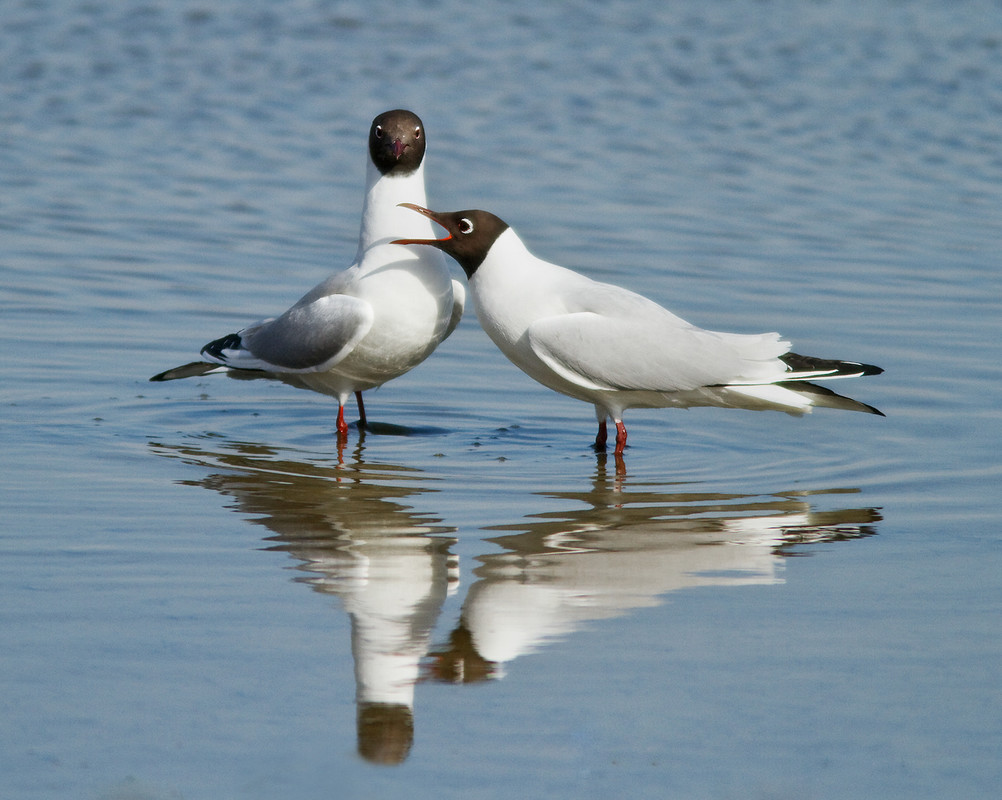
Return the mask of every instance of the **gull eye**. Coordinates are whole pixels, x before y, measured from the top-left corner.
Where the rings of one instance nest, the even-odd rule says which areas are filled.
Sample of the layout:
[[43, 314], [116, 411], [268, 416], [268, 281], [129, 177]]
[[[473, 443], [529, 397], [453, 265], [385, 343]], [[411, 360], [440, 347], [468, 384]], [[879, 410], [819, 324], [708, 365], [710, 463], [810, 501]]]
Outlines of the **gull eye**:
[[415, 128], [415, 132], [414, 133], [415, 139], [420, 139], [422, 134], [422, 131], [420, 126], [419, 126]]
[[375, 128], [374, 133], [377, 139], [381, 139], [384, 132], [382, 126], [378, 125]]
[[460, 233], [464, 234], [468, 234], [472, 233], [474, 229], [474, 225], [470, 219], [466, 218], [461, 218], [458, 223], [457, 228]]

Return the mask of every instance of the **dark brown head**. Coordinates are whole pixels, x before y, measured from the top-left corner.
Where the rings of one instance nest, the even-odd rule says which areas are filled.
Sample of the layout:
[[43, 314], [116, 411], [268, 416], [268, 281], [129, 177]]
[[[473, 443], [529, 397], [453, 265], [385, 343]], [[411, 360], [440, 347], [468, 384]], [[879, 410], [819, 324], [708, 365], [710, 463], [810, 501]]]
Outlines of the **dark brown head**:
[[408, 175], [420, 166], [426, 149], [425, 133], [423, 124], [417, 115], [407, 110], [399, 109], [382, 113], [373, 120], [370, 130], [368, 145], [371, 160], [382, 175]]
[[472, 277], [497, 239], [509, 226], [495, 215], [482, 210], [469, 210], [454, 212], [435, 212], [412, 203], [402, 203], [401, 206], [409, 208], [426, 216], [445, 229], [448, 235], [441, 239], [403, 239], [394, 241], [393, 244], [418, 244], [435, 246], [454, 258], [462, 267], [468, 278]]

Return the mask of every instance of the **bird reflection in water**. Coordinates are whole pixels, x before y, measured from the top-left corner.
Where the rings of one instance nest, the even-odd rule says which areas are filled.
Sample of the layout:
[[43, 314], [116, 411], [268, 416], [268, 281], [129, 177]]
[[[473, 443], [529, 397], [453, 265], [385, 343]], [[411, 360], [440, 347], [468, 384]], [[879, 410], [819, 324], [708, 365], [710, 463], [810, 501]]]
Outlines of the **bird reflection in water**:
[[607, 473], [601, 460], [585, 490], [539, 493], [553, 501], [554, 510], [488, 529], [499, 535], [486, 539], [458, 620], [444, 642], [434, 647], [431, 640], [446, 597], [459, 589], [455, 529], [407, 504], [408, 500], [437, 488], [433, 479], [416, 469], [364, 462], [360, 441], [352, 462], [335, 467], [258, 445], [207, 438], [181, 445], [151, 445], [156, 452], [203, 466], [208, 474], [194, 483], [234, 499], [233, 508], [272, 531], [270, 549], [287, 552], [299, 561], [300, 581], [323, 593], [338, 596], [350, 618], [356, 689], [358, 750], [369, 762], [402, 764], [413, 746], [415, 689], [420, 680], [471, 683], [501, 678], [511, 661], [569, 635], [589, 621], [612, 618], [661, 603], [663, 594], [694, 587], [781, 583], [785, 559], [806, 544], [847, 540], [872, 535], [881, 516], [872, 508], [815, 509], [816, 504], [837, 505], [856, 490], [832, 490], [754, 495], [699, 492], [699, 484], [645, 484]]
[[828, 511], [813, 510], [810, 500], [820, 495], [851, 494], [853, 490], [787, 493], [755, 496], [692, 491], [693, 485], [624, 485], [620, 477], [608, 479], [600, 469], [589, 491], [544, 493], [563, 508], [492, 529], [511, 533], [484, 540], [501, 549], [478, 557], [474, 582], [466, 592], [459, 621], [446, 644], [433, 653], [428, 674], [435, 679], [452, 682], [471, 682], [502, 677], [507, 663], [574, 632], [585, 622], [616, 617], [636, 609], [659, 604], [661, 596], [679, 590], [703, 586], [729, 586], [782, 584], [785, 559], [805, 544], [841, 541], [873, 535], [880, 515], [872, 508], [845, 508]]
[[430, 490], [428, 476], [403, 467], [362, 462], [364, 436], [356, 446], [352, 463], [335, 466], [302, 460], [260, 445], [214, 439], [193, 440], [186, 446], [153, 445], [156, 452], [204, 466], [209, 474], [193, 483], [234, 499], [233, 508], [273, 532], [269, 549], [287, 552], [300, 562], [296, 568], [306, 573], [295, 579], [320, 592], [337, 596], [350, 617], [356, 691], [358, 751], [372, 763], [393, 764], [404, 762], [412, 746], [414, 696], [422, 661], [430, 648], [432, 631], [447, 595], [458, 585], [457, 560], [449, 551], [455, 543], [454, 529], [407, 506], [407, 499]]

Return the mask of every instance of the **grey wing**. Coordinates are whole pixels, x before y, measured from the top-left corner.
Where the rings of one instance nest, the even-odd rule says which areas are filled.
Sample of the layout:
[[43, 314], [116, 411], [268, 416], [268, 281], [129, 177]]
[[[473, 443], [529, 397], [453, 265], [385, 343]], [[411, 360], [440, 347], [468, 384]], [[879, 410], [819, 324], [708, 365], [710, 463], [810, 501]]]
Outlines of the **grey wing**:
[[443, 340], [452, 334], [458, 325], [462, 317], [464, 310], [466, 295], [465, 287], [458, 281], [452, 279], [453, 303], [453, 307], [451, 316], [444, 335]]
[[777, 334], [745, 335], [714, 332], [693, 326], [649, 300], [632, 292], [609, 292], [604, 298], [592, 298], [590, 303], [595, 309], [548, 317], [533, 323], [528, 330], [528, 341], [535, 354], [563, 378], [583, 388], [595, 390], [632, 390], [666, 392], [688, 391], [703, 386], [726, 384], [736, 380], [756, 382], [774, 380], [785, 368], [776, 358], [790, 347]]
[[309, 295], [276, 319], [265, 321], [240, 332], [241, 349], [227, 351], [227, 365], [239, 368], [284, 372], [318, 372], [330, 369], [350, 353], [371, 328], [373, 321], [373, 312], [369, 303], [351, 296], [338, 294], [328, 294], [313, 298]]

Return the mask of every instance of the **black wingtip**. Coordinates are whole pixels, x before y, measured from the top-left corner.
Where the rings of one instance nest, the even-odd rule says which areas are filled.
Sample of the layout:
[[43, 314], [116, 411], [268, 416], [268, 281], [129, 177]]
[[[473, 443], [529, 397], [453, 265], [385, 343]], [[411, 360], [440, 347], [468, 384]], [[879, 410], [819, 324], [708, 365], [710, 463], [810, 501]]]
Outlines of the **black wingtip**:
[[197, 361], [174, 368], [155, 375], [148, 380], [151, 382], [161, 382], [199, 376], [207, 374], [212, 371], [220, 369], [220, 364]]
[[824, 407], [868, 413], [883, 417], [887, 416], [878, 409], [873, 406], [837, 393], [827, 387], [806, 381], [792, 381], [781, 385], [803, 393], [813, 395], [816, 401], [813, 405]]
[[242, 339], [238, 333], [232, 333], [206, 344], [201, 350], [201, 354], [208, 355], [214, 359], [224, 359], [223, 350], [233, 350], [242, 349]]
[[780, 356], [780, 360], [786, 364], [789, 372], [798, 373], [808, 373], [813, 371], [829, 373], [815, 375], [814, 379], [822, 380], [826, 378], [866, 376], [882, 374], [884, 370], [878, 366], [857, 362], [826, 359], [805, 356], [791, 352]]

